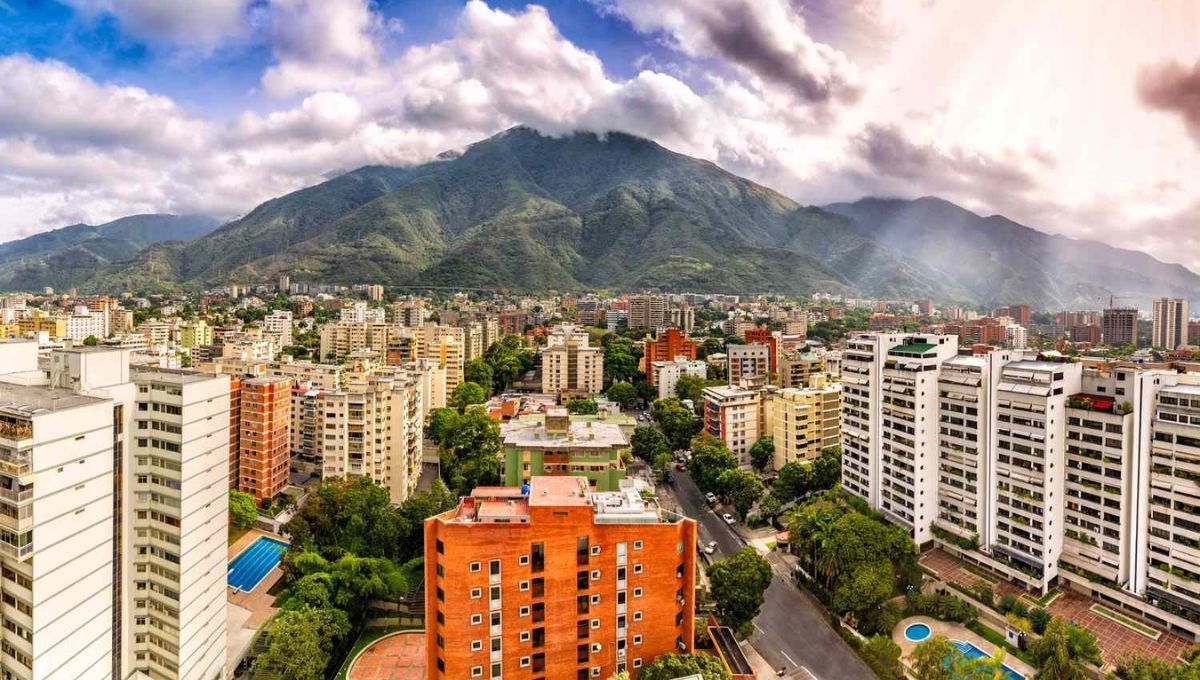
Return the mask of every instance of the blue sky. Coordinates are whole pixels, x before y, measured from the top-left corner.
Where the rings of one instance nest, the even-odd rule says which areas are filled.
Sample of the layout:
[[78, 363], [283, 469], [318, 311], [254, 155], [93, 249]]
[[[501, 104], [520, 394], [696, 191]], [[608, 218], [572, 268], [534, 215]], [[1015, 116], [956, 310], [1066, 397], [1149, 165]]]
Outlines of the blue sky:
[[330, 173], [370, 164], [415, 164], [522, 123], [548, 134], [616, 130], [650, 138], [674, 150], [714, 162], [808, 205], [866, 197], [938, 195], [982, 214], [1000, 213], [1046, 231], [1136, 246], [1165, 260], [1200, 266], [1200, 187], [1186, 180], [1200, 171], [1200, 0], [1108, 4], [1098, 12], [1092, 0], [965, 2], [915, 0], [324, 0], [0, 0], [0, 242], [76, 222], [99, 222], [138, 212], [196, 212], [230, 219], [271, 198], [320, 181]]

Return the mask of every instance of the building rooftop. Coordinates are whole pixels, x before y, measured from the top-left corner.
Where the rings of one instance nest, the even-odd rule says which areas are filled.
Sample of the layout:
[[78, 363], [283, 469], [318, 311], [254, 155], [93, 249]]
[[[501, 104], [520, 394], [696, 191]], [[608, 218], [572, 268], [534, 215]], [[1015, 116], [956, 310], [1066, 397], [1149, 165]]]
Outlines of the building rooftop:
[[108, 402], [108, 399], [81, 395], [67, 389], [0, 383], [0, 412], [20, 416], [29, 417], [44, 413], [59, 411]]
[[590, 501], [589, 495], [590, 491], [588, 481], [585, 477], [569, 476], [537, 476], [530, 479], [529, 502], [530, 507], [563, 506], [572, 506], [576, 507], [589, 505]]
[[1018, 360], [1005, 365], [1004, 370], [1010, 369], [1024, 371], [1052, 372], [1062, 370], [1063, 364], [1049, 361], [1031, 360]]
[[899, 345], [890, 349], [888, 353], [900, 353], [923, 354], [931, 350], [936, 348], [936, 345], [927, 343], [913, 343], [909, 344]]
[[539, 418], [512, 421], [501, 426], [504, 442], [506, 446], [527, 447], [600, 448], [624, 447], [630, 444], [619, 424], [595, 420], [577, 421], [573, 418], [566, 433], [548, 432], [543, 420]]
[[131, 372], [142, 378], [156, 378], [168, 382], [183, 384], [196, 383], [215, 379], [214, 375], [189, 369], [171, 369], [148, 365], [131, 366]]

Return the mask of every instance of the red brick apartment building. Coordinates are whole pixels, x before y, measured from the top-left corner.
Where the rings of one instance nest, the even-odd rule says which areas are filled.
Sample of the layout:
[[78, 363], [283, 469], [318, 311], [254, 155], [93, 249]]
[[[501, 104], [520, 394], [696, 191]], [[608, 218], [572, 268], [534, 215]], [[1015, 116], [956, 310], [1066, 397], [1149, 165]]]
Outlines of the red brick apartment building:
[[240, 405], [240, 448], [238, 464], [240, 489], [258, 499], [276, 497], [287, 485], [290, 459], [291, 379], [282, 377], [257, 377], [242, 380]]
[[239, 489], [240, 477], [241, 406], [242, 377], [234, 375], [230, 377], [230, 431], [229, 454], [229, 481], [230, 489]]
[[647, 374], [647, 378], [650, 384], [654, 386], [654, 371], [648, 370], [652, 363], [658, 361], [668, 362], [673, 361], [676, 357], [683, 356], [690, 360], [696, 360], [699, 343], [683, 334], [679, 328], [669, 328], [653, 337], [647, 336], [644, 342], [644, 351], [640, 368]]
[[482, 487], [460, 500], [459, 507], [425, 521], [426, 647], [429, 680], [483, 678], [546, 680], [606, 679], [624, 669], [634, 675], [660, 653], [690, 651], [693, 643], [696, 522], [661, 509], [652, 501], [643, 501], [630, 484], [617, 492], [591, 493], [584, 477], [533, 477], [527, 494], [514, 487]]

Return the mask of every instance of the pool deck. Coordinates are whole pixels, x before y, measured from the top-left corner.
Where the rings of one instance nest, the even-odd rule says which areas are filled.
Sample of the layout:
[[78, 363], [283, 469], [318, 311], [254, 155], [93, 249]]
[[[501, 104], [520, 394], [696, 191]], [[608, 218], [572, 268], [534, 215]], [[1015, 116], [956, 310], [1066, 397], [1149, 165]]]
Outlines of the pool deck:
[[[903, 619], [893, 631], [893, 641], [901, 648], [902, 656], [905, 662], [919, 643], [908, 640], [904, 634], [907, 627], [916, 623], [928, 624], [931, 630], [930, 637], [941, 635], [950, 639], [968, 642], [995, 657], [997, 651], [994, 645], [960, 624], [940, 621], [927, 616], [917, 616]], [[1011, 654], [1006, 654], [1002, 662], [1029, 680], [1033, 680], [1037, 671]]]
[[[258, 630], [275, 615], [274, 596], [268, 594], [282, 576], [282, 571], [276, 565], [250, 593], [242, 592], [234, 593], [232, 588], [227, 587], [227, 670], [230, 674], [249, 649]], [[287, 542], [284, 537], [255, 529], [251, 529], [228, 547], [227, 561], [230, 561], [261, 536]]]

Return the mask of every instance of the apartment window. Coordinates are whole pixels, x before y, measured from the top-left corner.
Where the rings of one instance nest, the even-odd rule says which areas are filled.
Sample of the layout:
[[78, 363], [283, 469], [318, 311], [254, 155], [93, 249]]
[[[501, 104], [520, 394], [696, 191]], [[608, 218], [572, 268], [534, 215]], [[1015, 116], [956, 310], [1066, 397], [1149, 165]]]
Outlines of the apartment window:
[[586, 620], [581, 620], [577, 622], [577, 639], [588, 639], [589, 633], [588, 624]]
[[633, 637], [633, 644], [636, 645], [641, 645], [642, 643], [642, 635], [640, 634], [635, 634]]
[[599, 629], [601, 625], [601, 619], [597, 618], [591, 620], [591, 629]]
[[[539, 648], [545, 645], [545, 628], [535, 628], [532, 632], [532, 646], [535, 648]], [[535, 655], [535, 661], [538, 655]]]
[[545, 668], [545, 662], [544, 653], [537, 653], [533, 655], [531, 667], [532, 672], [537, 673], [544, 672]]
[[530, 663], [530, 657], [520, 657], [520, 667], [523, 668], [529, 667]]
[[633, 571], [635, 575], [640, 574], [643, 572], [643, 565], [640, 563], [636, 563], [633, 568]]
[[643, 546], [643, 541], [640, 539], [633, 541], [633, 549], [636, 550], [642, 550]]
[[530, 639], [530, 631], [520, 631], [519, 638], [520, 642], [528, 642]]
[[601, 601], [601, 596], [598, 594], [591, 596], [591, 604], [594, 605], [599, 605]]
[[495, 663], [491, 665], [491, 678], [500, 678], [502, 675], [502, 665], [499, 663]]
[[518, 564], [521, 566], [526, 566], [530, 564], [530, 559], [528, 555], [520, 555], [518, 558]]
[[532, 622], [541, 622], [545, 620], [545, 607], [544, 603], [539, 602], [532, 605]]
[[577, 597], [577, 614], [585, 614], [589, 613], [589, 600], [586, 595], [582, 595]]
[[519, 591], [529, 591], [529, 581], [519, 581]]
[[577, 574], [577, 590], [588, 590], [588, 571], [578, 571]]
[[439, 602], [444, 602], [445, 597], [444, 590], [439, 586], [436, 590], [436, 597]]
[[482, 640], [472, 640], [471, 643], [471, 651], [482, 651]]
[[470, 563], [469, 568], [470, 573], [476, 573], [481, 571], [481, 563], [477, 561]]
[[638, 622], [642, 621], [642, 617], [643, 615], [641, 611], [637, 611], [633, 613], [633, 621]]
[[577, 537], [577, 565], [582, 566], [589, 564], [589, 540], [587, 536]]
[[[482, 589], [477, 587], [470, 589], [470, 599], [478, 599], [482, 597]], [[439, 594], [439, 600], [443, 599]]]
[[591, 546], [591, 555], [596, 556], [600, 555], [601, 551], [601, 546], [597, 545], [593, 545], [595, 546]]
[[480, 625], [482, 622], [482, 614], [472, 614], [470, 619], [472, 625]]
[[643, 590], [641, 587], [635, 587], [633, 590], [633, 597], [635, 598], [639, 598], [642, 596]]
[[444, 544], [442, 540], [438, 539], [436, 542], [436, 552], [439, 554], [444, 554]]
[[634, 658], [632, 662], [632, 666], [635, 668], [640, 668], [642, 665], [642, 660], [639, 656], [638, 658]]
[[483, 666], [474, 666], [471, 670], [471, 677], [482, 677], [483, 673]]
[[544, 579], [541, 577], [537, 577], [532, 580], [532, 588], [531, 597], [543, 597], [545, 588], [544, 585]]
[[[589, 660], [590, 648], [588, 644], [581, 644], [577, 646], [577, 663], [585, 663]], [[586, 670], [582, 671], [586, 674]]]
[[534, 543], [531, 547], [531, 569], [534, 573], [544, 571], [544, 543]]
[[489, 562], [489, 576], [500, 576], [500, 560], [493, 560]]
[[591, 573], [591, 578], [594, 582], [600, 580], [601, 576], [601, 570], [593, 570]]
[[524, 617], [530, 615], [530, 607], [526, 605], [519, 608], [519, 616]]

